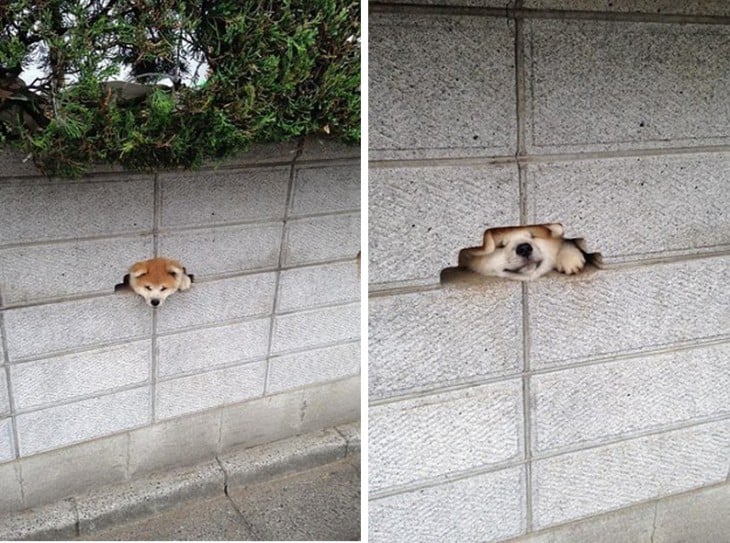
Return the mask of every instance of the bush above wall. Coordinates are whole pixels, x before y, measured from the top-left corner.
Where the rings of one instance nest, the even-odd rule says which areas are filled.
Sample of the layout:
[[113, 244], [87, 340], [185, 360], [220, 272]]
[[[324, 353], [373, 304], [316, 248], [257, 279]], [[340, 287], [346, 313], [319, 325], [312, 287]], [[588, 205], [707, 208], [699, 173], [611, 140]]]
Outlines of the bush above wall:
[[4, 145], [22, 148], [47, 175], [77, 176], [97, 163], [120, 164], [129, 169], [188, 168], [241, 151], [254, 142], [277, 142], [315, 133], [326, 134], [341, 141], [357, 143], [360, 137], [360, 8], [358, 1], [338, 0], [240, 1], [60, 0], [32, 1], [12, 0], [0, 6], [0, 139]]

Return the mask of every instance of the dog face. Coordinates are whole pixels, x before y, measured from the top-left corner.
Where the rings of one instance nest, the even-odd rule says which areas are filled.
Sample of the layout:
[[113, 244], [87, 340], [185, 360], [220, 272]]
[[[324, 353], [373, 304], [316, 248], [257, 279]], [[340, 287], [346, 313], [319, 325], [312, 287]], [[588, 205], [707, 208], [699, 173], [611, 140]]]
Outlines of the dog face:
[[487, 229], [484, 235], [483, 246], [464, 249], [459, 253], [459, 266], [483, 275], [501, 277], [525, 281], [533, 280], [553, 270], [568, 274], [576, 273], [584, 268], [587, 256], [577, 243], [583, 240], [567, 240], [563, 238], [563, 227], [558, 223], [549, 224]]
[[186, 290], [190, 288], [192, 281], [192, 276], [188, 276], [184, 267], [177, 261], [164, 258], [154, 258], [154, 259], [138, 262], [133, 265], [125, 279], [125, 283], [136, 293], [142, 296], [150, 307], [159, 307], [169, 295], [179, 290]]

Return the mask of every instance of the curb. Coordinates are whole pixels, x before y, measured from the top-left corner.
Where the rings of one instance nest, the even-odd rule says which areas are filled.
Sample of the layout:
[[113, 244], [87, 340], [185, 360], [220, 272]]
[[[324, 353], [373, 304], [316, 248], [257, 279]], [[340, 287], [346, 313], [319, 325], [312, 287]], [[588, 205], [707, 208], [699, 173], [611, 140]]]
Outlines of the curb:
[[157, 513], [191, 499], [224, 496], [231, 487], [249, 485], [295, 472], [314, 468], [360, 452], [359, 423], [353, 423], [246, 449], [236, 448], [216, 456], [211, 460], [190, 467], [149, 474], [143, 477], [122, 483], [93, 489], [50, 504], [7, 515], [0, 516], [0, 540], [55, 540], [76, 538], [123, 522], [127, 522]]

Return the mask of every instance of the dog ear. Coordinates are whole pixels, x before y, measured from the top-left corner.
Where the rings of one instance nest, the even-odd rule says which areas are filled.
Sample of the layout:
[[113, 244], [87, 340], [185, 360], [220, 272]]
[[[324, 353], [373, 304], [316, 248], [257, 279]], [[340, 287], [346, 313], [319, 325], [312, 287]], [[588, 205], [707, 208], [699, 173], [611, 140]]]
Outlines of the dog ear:
[[114, 292], [117, 292], [131, 288], [130, 287], [129, 282], [130, 276], [131, 275], [127, 274], [123, 277], [123, 282], [118, 284], [114, 286]]
[[484, 234], [484, 239], [482, 247], [472, 247], [461, 249], [458, 256], [458, 265], [462, 268], [468, 268], [475, 258], [492, 253], [496, 247], [496, 243], [491, 229], [487, 229]]
[[131, 276], [135, 278], [141, 277], [141, 276], [146, 274], [147, 272], [147, 268], [146, 264], [142, 263], [138, 263], [134, 264], [131, 270]]
[[549, 223], [542, 225], [550, 231], [552, 237], [562, 237], [564, 234], [564, 229], [561, 223]]
[[168, 260], [166, 267], [166, 272], [172, 276], [176, 278], [185, 273], [185, 268], [178, 262], [174, 260]]
[[483, 253], [486, 254], [492, 253], [496, 248], [496, 243], [494, 237], [492, 233], [492, 229], [487, 229], [484, 234], [484, 239], [482, 249]]

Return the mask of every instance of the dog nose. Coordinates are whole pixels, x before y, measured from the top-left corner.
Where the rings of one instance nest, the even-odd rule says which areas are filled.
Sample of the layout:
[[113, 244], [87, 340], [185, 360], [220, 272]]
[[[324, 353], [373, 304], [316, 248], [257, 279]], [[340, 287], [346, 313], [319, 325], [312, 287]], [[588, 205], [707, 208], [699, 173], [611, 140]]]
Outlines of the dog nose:
[[151, 299], [150, 302], [152, 305], [153, 306], [158, 306], [160, 302], [160, 300], [156, 299]]
[[532, 252], [532, 246], [528, 243], [522, 243], [517, 246], [515, 250], [516, 254], [522, 257], [526, 258], [530, 256]]

